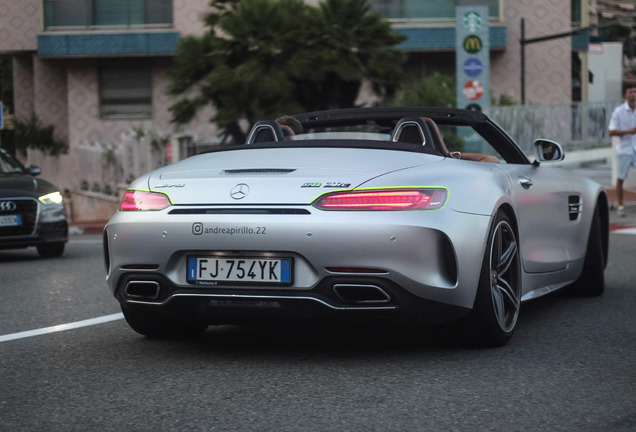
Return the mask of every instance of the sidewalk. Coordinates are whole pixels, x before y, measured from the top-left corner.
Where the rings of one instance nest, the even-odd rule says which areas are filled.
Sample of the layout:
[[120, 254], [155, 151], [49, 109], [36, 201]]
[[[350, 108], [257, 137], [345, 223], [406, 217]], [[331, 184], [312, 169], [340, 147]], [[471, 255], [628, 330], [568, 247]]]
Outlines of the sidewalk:
[[575, 172], [580, 175], [587, 177], [599, 183], [606, 188], [610, 205], [610, 225], [612, 230], [636, 227], [636, 190], [631, 183], [626, 183], [628, 186], [623, 189], [623, 198], [625, 210], [625, 217], [618, 217], [617, 212], [617, 205], [616, 190], [612, 183], [612, 169], [611, 158], [604, 161], [598, 161], [597, 163], [587, 164], [583, 163], [577, 166], [563, 166], [564, 169]]
[[90, 234], [101, 234], [107, 222], [108, 221], [70, 221], [69, 224], [69, 235]]
[[617, 205], [616, 192], [615, 188], [607, 188], [608, 197], [610, 204], [610, 229], [612, 230], [636, 227], [636, 191], [628, 190], [623, 189], [623, 198], [625, 211], [625, 215], [623, 217], [619, 217], [617, 213]]

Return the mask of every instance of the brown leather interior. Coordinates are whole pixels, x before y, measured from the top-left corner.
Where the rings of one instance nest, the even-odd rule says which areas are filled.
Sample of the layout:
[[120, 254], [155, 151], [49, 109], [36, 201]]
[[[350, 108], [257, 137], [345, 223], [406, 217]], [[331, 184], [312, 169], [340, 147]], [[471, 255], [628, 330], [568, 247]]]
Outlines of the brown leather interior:
[[436, 123], [430, 118], [426, 117], [422, 117], [422, 118], [428, 126], [435, 142], [436, 146], [442, 155], [446, 157], [450, 157], [450, 154], [445, 144], [441, 133]]

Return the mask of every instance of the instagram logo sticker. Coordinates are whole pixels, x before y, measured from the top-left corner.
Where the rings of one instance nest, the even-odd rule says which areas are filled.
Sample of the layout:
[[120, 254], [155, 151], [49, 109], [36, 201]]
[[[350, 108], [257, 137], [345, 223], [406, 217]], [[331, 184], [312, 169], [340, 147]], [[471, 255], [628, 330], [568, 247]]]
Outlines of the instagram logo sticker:
[[203, 224], [199, 222], [192, 224], [192, 231], [193, 235], [202, 235], [203, 233]]

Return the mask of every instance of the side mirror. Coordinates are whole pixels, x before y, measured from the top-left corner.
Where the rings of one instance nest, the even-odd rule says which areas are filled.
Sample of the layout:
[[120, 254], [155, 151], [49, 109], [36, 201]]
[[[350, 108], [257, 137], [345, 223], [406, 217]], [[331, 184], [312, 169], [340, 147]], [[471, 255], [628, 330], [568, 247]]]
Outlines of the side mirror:
[[33, 165], [29, 165], [27, 168], [28, 173], [33, 176], [37, 176], [41, 174], [41, 169], [39, 166]]
[[534, 141], [533, 145], [535, 156], [537, 162], [555, 162], [564, 160], [565, 155], [561, 145], [554, 141], [549, 140], [545, 139], [538, 139]]

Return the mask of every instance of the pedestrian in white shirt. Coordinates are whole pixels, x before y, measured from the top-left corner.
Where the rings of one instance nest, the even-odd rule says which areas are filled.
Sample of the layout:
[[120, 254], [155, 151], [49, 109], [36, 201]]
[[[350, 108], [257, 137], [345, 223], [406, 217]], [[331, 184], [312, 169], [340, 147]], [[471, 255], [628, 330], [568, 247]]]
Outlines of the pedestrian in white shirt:
[[617, 182], [616, 186], [618, 206], [618, 214], [620, 217], [624, 216], [623, 195], [623, 184], [628, 175], [630, 167], [636, 168], [636, 86], [630, 86], [625, 88], [624, 96], [625, 102], [619, 106], [613, 111], [608, 128], [610, 136], [620, 136], [620, 141], [616, 152], [617, 170]]

